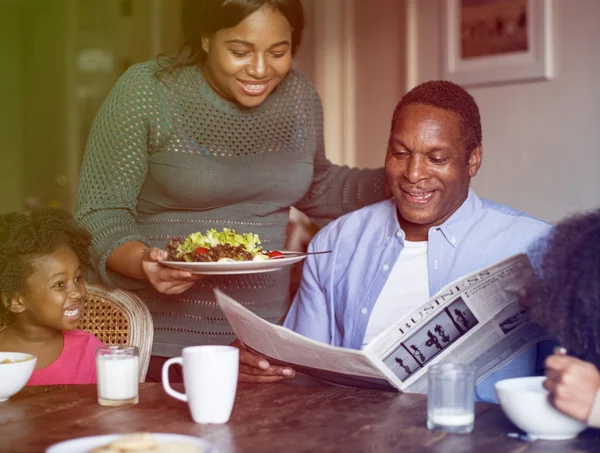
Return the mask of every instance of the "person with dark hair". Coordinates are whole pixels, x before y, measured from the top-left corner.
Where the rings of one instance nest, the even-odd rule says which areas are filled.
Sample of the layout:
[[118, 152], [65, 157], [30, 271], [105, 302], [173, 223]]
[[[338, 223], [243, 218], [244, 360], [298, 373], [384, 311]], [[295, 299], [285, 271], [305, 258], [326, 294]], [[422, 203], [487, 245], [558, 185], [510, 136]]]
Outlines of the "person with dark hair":
[[0, 310], [4, 311], [3, 318], [9, 317], [9, 325], [0, 331], [0, 351], [30, 353], [37, 358], [35, 369], [27, 385], [87, 384], [96, 382], [95, 351], [104, 344], [90, 333], [77, 329], [82, 317], [86, 294], [84, 272], [89, 263], [89, 249], [92, 239], [87, 231], [74, 225], [71, 216], [66, 212], [55, 209], [43, 209], [30, 214], [12, 213], [0, 215]]
[[[420, 306], [447, 284], [463, 276], [515, 254], [528, 251], [531, 244], [549, 232], [551, 226], [514, 209], [479, 198], [470, 188], [470, 180], [478, 173], [482, 160], [482, 129], [478, 106], [472, 96], [460, 86], [446, 81], [430, 81], [416, 87], [401, 98], [393, 115], [385, 167], [393, 198], [361, 209], [337, 219], [319, 232], [309, 245], [309, 251], [332, 250], [331, 254], [307, 257], [299, 290], [284, 323], [286, 327], [313, 339], [337, 346], [360, 349], [396, 321]], [[533, 346], [477, 385], [477, 399], [484, 401], [496, 401], [493, 383], [504, 378], [535, 374], [537, 347]], [[294, 370], [270, 365], [268, 361], [242, 349], [240, 356], [240, 381], [270, 382], [294, 375]]]
[[184, 238], [191, 233], [230, 227], [240, 233], [258, 233], [264, 249], [284, 250], [286, 229], [292, 205], [312, 218], [329, 220], [388, 197], [384, 170], [358, 170], [331, 164], [325, 156], [322, 103], [309, 78], [290, 67], [301, 40], [305, 20], [300, 0], [185, 0], [182, 13], [183, 46], [179, 54], [132, 66], [119, 80], [100, 109], [92, 127], [81, 169], [75, 218], [93, 234], [93, 263], [103, 283], [134, 291], [144, 300], [153, 315], [155, 330], [149, 380], [160, 380], [161, 365], [168, 357], [177, 356], [185, 346], [204, 344], [229, 344], [235, 337], [214, 298], [213, 287], [221, 287], [267, 321], [280, 322], [289, 307], [290, 270], [250, 275], [201, 277], [161, 265], [159, 260], [167, 258], [166, 244], [173, 238]]
[[548, 241], [540, 249], [540, 277], [533, 280], [524, 288], [522, 304], [531, 308], [532, 319], [555, 336], [569, 355], [565, 355], [559, 350], [545, 360], [547, 381], [543, 385], [551, 394], [553, 404], [561, 411], [592, 426], [600, 428], [600, 218], [600, 210], [573, 216], [560, 222], [554, 229]]

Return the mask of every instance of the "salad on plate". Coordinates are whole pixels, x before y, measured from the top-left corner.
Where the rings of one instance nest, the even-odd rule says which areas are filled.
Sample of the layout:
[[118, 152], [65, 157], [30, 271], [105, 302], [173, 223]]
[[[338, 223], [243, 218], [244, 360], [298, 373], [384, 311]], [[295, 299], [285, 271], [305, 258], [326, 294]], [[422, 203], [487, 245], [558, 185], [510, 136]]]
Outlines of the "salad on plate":
[[284, 254], [278, 251], [263, 251], [259, 235], [252, 233], [241, 234], [232, 229], [225, 228], [220, 232], [215, 229], [210, 229], [204, 234], [198, 232], [190, 234], [186, 239], [174, 238], [167, 243], [166, 248], [169, 254], [168, 260], [192, 263], [197, 262], [224, 262], [247, 261], [263, 261], [278, 258], [283, 258]]

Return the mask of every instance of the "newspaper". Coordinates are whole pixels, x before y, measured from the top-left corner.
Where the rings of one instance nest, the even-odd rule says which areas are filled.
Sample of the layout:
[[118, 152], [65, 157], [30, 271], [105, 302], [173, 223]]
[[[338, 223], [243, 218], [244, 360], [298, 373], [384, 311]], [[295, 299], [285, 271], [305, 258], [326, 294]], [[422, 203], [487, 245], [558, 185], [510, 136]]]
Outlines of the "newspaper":
[[472, 273], [449, 284], [416, 310], [399, 320], [372, 340], [363, 350], [357, 350], [333, 346], [310, 339], [288, 329], [265, 321], [219, 290], [215, 290], [216, 298], [238, 339], [251, 350], [266, 357], [271, 363], [288, 365], [299, 372], [309, 374], [324, 380], [344, 385], [421, 393], [426, 393], [426, 370], [429, 365], [449, 360], [473, 365], [476, 371], [476, 383], [480, 382], [513, 359], [536, 342], [549, 338], [544, 330], [532, 322], [527, 311], [519, 305], [519, 291], [534, 271], [526, 254], [519, 254]]

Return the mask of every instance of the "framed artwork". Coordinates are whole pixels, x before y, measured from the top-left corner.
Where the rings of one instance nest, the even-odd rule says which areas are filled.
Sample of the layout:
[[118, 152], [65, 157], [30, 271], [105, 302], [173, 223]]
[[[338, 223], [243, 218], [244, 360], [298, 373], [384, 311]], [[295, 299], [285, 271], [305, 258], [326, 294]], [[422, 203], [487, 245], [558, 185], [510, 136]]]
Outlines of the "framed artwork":
[[551, 79], [553, 75], [552, 38], [552, 0], [441, 0], [443, 5], [443, 78], [465, 86], [510, 83], [514, 82]]

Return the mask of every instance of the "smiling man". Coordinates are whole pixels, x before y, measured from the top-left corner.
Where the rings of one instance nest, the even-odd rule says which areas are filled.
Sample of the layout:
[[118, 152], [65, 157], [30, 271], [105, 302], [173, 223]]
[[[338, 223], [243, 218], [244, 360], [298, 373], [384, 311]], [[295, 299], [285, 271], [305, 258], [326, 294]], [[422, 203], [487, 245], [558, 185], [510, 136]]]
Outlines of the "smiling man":
[[[308, 251], [333, 250], [331, 254], [308, 257], [304, 267], [302, 283], [284, 324], [288, 328], [313, 339], [337, 346], [359, 349], [400, 318], [419, 306], [453, 280], [514, 254], [527, 251], [534, 241], [549, 232], [550, 225], [512, 209], [480, 198], [469, 188], [471, 178], [477, 174], [482, 162], [482, 134], [479, 110], [472, 96], [459, 86], [445, 81], [431, 81], [416, 87], [401, 99], [394, 112], [385, 166], [393, 198], [358, 210], [331, 223], [313, 239]], [[495, 401], [494, 382], [502, 378], [529, 375], [535, 373], [536, 349], [532, 348], [478, 385], [477, 396], [480, 400]], [[271, 366], [264, 360], [242, 350], [240, 380], [266, 382], [293, 375], [293, 370]]]

